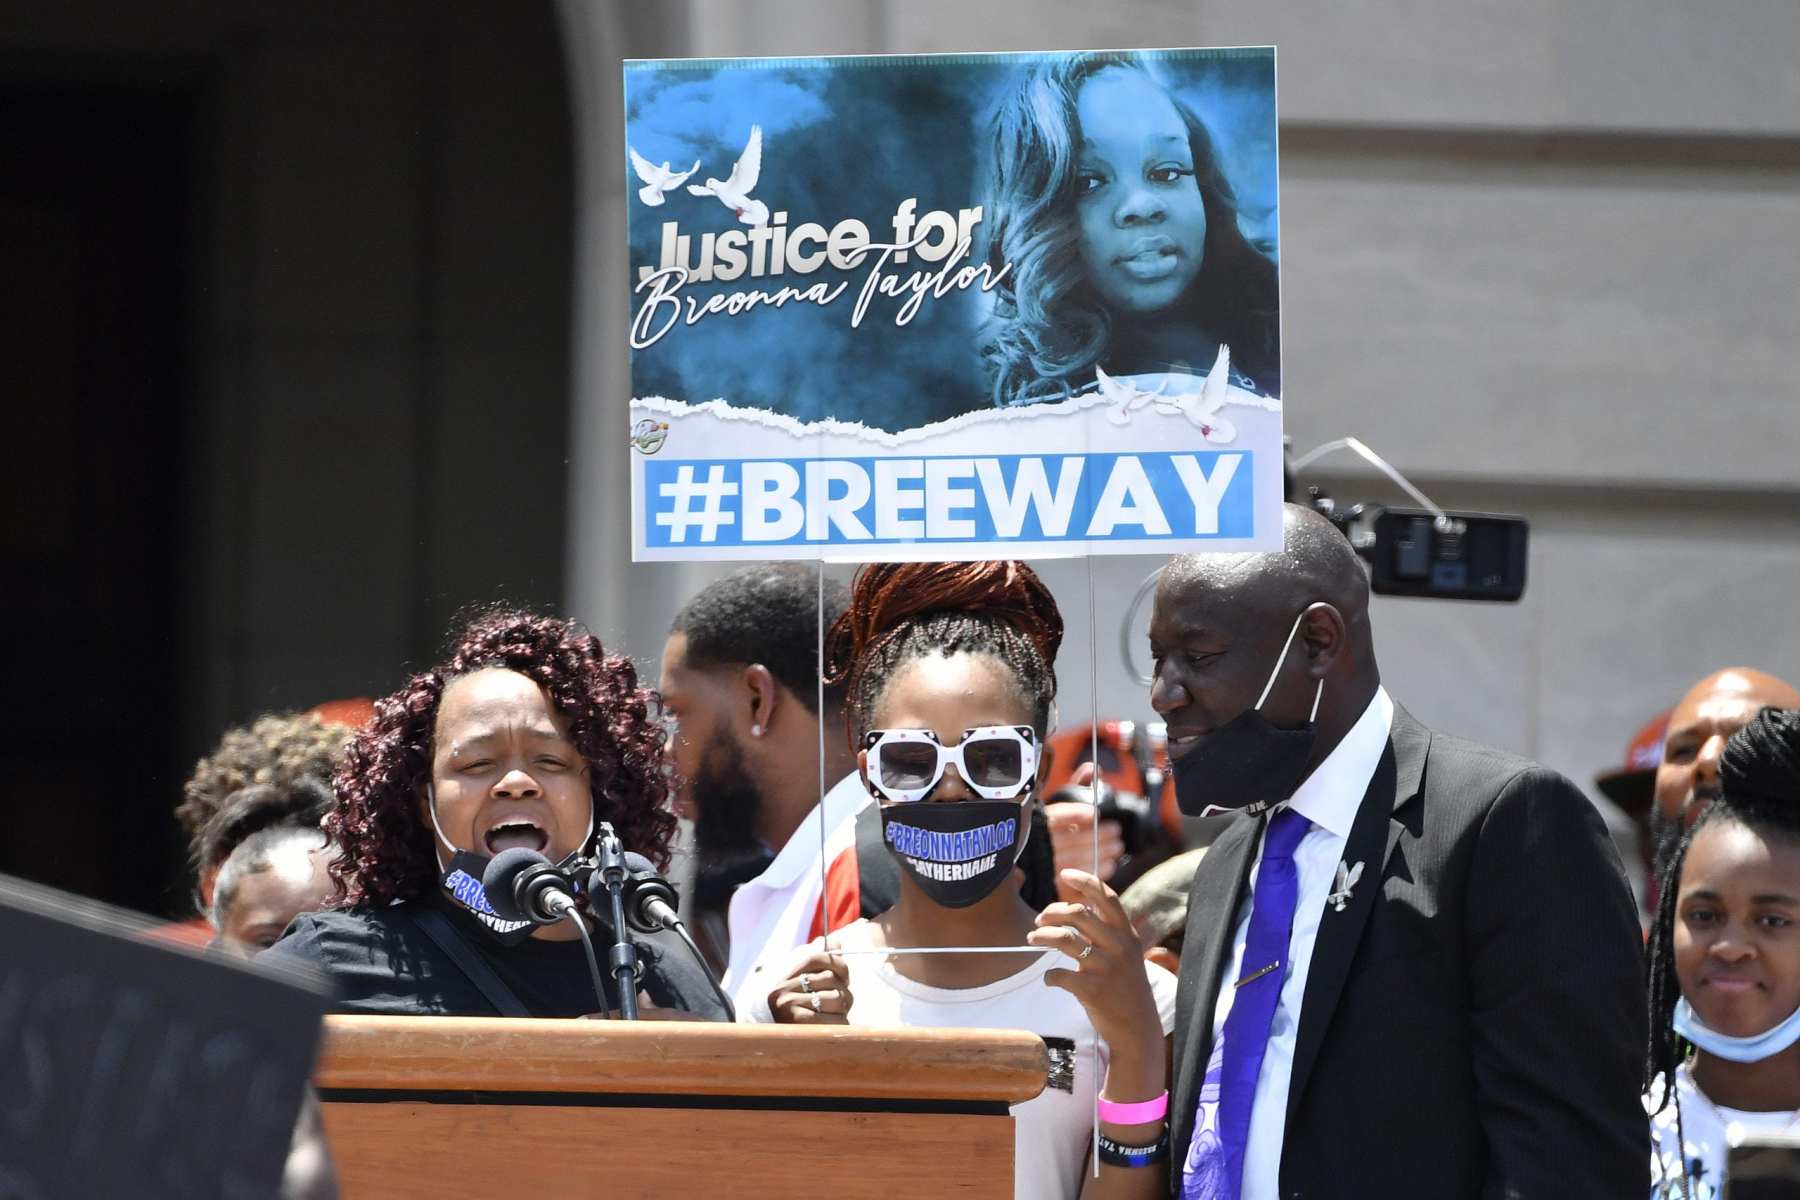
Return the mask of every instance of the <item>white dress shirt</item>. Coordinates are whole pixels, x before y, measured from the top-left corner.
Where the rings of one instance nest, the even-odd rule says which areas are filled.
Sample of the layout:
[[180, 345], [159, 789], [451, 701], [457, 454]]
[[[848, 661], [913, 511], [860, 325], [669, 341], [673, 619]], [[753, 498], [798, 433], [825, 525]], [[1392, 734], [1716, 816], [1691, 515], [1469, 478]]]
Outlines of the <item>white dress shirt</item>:
[[[728, 906], [729, 958], [721, 986], [733, 997], [755, 963], [767, 954], [785, 955], [810, 941], [812, 921], [822, 894], [823, 867], [847, 835], [853, 837], [854, 819], [871, 798], [858, 773], [852, 772], [832, 787], [819, 804], [814, 806], [761, 874], [738, 888]], [[827, 848], [827, 858], [821, 859], [821, 844]]]
[[[1344, 737], [1286, 804], [1313, 823], [1294, 853], [1298, 878], [1297, 899], [1285, 974], [1255, 1088], [1242, 1177], [1241, 1200], [1278, 1200], [1280, 1164], [1298, 1025], [1317, 934], [1351, 827], [1387, 744], [1394, 704], [1381, 688]], [[1213, 1024], [1215, 1038], [1224, 1027], [1240, 975], [1252, 906], [1248, 896], [1238, 910], [1231, 951], [1221, 974]], [[1378, 887], [1379, 864], [1373, 864], [1357, 886]], [[1253, 896], [1262, 850], [1259, 840], [1249, 880]]]

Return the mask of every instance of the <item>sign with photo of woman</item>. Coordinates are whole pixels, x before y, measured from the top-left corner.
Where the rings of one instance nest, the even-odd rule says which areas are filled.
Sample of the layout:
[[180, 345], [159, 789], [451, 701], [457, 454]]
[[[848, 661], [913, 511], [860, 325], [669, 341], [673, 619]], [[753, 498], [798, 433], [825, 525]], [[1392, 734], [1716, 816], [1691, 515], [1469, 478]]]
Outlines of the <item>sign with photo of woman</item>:
[[631, 62], [625, 66], [632, 382], [630, 425], [636, 558], [940, 559], [1271, 548], [1279, 537], [1282, 482], [1275, 72], [1272, 48], [1021, 54]]

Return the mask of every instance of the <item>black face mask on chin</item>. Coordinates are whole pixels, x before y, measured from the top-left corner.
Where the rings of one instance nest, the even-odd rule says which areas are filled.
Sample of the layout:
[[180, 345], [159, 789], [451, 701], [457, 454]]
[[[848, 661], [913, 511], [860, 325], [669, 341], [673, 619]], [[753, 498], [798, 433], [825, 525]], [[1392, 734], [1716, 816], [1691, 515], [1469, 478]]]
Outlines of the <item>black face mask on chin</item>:
[[[441, 885], [446, 896], [455, 904], [476, 917], [486, 931], [504, 946], [515, 946], [532, 936], [536, 927], [533, 921], [511, 921], [499, 916], [488, 899], [482, 883], [492, 856], [456, 847], [444, 834], [436, 816], [434, 791], [428, 787], [428, 809], [436, 838], [451, 855], [447, 863], [440, 860]], [[568, 869], [577, 862], [593, 834], [593, 815], [590, 810], [587, 831], [579, 845], [555, 865], [560, 869]]]
[[1324, 686], [1321, 678], [1307, 725], [1295, 730], [1275, 727], [1261, 712], [1306, 613], [1304, 609], [1295, 622], [1257, 703], [1211, 733], [1171, 764], [1179, 810], [1187, 816], [1204, 816], [1223, 811], [1240, 810], [1259, 813], [1290, 798], [1303, 778], [1315, 744], [1317, 714]]

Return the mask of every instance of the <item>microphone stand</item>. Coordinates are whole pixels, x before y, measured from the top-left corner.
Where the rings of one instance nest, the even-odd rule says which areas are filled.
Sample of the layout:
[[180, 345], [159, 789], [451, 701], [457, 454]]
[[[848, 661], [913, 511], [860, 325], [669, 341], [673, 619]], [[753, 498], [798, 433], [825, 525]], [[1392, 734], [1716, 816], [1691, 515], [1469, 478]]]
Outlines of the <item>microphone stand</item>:
[[639, 967], [637, 951], [629, 936], [623, 894], [628, 874], [622, 843], [610, 823], [600, 823], [596, 846], [597, 863], [594, 875], [608, 892], [615, 941], [609, 955], [609, 965], [617, 986], [621, 1019], [638, 1020], [637, 996]]

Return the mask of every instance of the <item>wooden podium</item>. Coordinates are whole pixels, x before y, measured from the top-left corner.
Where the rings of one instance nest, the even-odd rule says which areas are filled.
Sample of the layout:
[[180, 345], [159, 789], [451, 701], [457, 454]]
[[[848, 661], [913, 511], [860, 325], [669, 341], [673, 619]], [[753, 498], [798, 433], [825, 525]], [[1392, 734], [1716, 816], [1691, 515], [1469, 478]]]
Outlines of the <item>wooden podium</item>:
[[344, 1198], [581, 1196], [895, 1200], [917, 1196], [1011, 1200], [1013, 1185], [1013, 1122], [1007, 1107], [1036, 1095], [1046, 1083], [1046, 1051], [1036, 1035], [1013, 1031], [761, 1026], [668, 1022], [337, 1016], [328, 1018], [315, 1081]]

